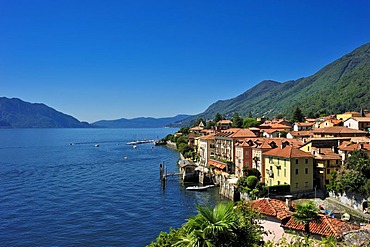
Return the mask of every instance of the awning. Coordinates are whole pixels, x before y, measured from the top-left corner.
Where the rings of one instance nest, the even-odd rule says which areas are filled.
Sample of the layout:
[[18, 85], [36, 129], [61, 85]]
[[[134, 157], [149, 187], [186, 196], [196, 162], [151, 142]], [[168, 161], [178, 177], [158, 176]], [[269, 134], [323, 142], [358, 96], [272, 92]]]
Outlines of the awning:
[[221, 169], [221, 170], [226, 168], [226, 164], [225, 163], [213, 160], [209, 160], [208, 163], [208, 165], [213, 166], [217, 168]]

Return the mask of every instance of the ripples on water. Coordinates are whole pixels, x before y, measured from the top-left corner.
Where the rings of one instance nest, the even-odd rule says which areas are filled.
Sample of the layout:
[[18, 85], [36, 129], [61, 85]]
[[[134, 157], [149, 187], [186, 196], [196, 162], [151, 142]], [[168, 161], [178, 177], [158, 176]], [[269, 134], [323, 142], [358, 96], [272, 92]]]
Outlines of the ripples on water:
[[[160, 231], [168, 231], [170, 227], [180, 227], [189, 216], [196, 213], [195, 203], [213, 205], [221, 199], [216, 188], [203, 192], [186, 191], [184, 186], [178, 178], [170, 178], [163, 191], [159, 178], [159, 164], [164, 162], [168, 167], [168, 172], [177, 171], [176, 163], [179, 157], [178, 153], [165, 147], [155, 147], [151, 144], [143, 144], [134, 149], [125, 143], [138, 139], [159, 139], [170, 133], [174, 133], [176, 129], [19, 129], [15, 130], [0, 130], [0, 246], [26, 245], [39, 246], [74, 246], [78, 245], [99, 246], [145, 246], [155, 239]], [[94, 146], [100, 144], [99, 148]]]

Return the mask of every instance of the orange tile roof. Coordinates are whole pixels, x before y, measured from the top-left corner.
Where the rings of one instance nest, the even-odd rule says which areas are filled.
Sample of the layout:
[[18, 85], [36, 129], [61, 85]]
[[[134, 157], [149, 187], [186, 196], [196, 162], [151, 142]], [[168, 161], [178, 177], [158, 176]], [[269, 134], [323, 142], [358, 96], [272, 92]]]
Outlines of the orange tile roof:
[[213, 166], [222, 170], [222, 169], [226, 168], [226, 164], [222, 162], [214, 160], [210, 160], [208, 161], [208, 165], [209, 165]]
[[239, 130], [235, 132], [235, 133], [230, 136], [233, 138], [245, 138], [256, 137], [256, 136], [251, 130], [247, 129], [239, 129]]
[[322, 160], [340, 160], [342, 159], [341, 155], [337, 154], [338, 153], [333, 152], [332, 148], [320, 148], [320, 153], [316, 153], [315, 158], [315, 159]]
[[342, 126], [332, 126], [334, 127], [330, 127], [313, 129], [312, 132], [316, 134], [322, 133], [335, 134], [366, 134], [366, 132], [354, 129], [352, 129]]
[[202, 136], [198, 139], [203, 140], [209, 140], [214, 139], [215, 135], [216, 134], [210, 134]]
[[[320, 215], [320, 222], [309, 222], [309, 229], [310, 233], [338, 238], [342, 237], [344, 232], [347, 232], [352, 230], [356, 230], [360, 229], [360, 226], [350, 223], [342, 221], [338, 219], [332, 218], [325, 215]], [[295, 230], [304, 231], [305, 229], [304, 224], [295, 221], [294, 217], [291, 217], [288, 221], [282, 224], [283, 227]]]
[[312, 123], [303, 122], [299, 122], [295, 124], [298, 126], [303, 127], [310, 127], [314, 125], [315, 123], [310, 122]]
[[260, 213], [265, 215], [275, 217], [279, 219], [280, 220], [282, 220], [291, 216], [290, 212], [286, 210], [286, 206], [285, 202], [275, 199], [266, 198], [262, 198], [262, 199], [255, 200], [250, 202], [250, 206], [255, 210]]
[[307, 158], [312, 157], [314, 156], [309, 153], [305, 152], [291, 145], [288, 145], [281, 149], [280, 147], [275, 148], [264, 153], [265, 155], [278, 157], [289, 158]]
[[216, 123], [218, 124], [232, 124], [232, 121], [230, 120], [220, 120], [220, 121]]
[[350, 119], [353, 119], [359, 122], [370, 122], [370, 117], [353, 117]]
[[359, 143], [343, 142], [338, 148], [339, 150], [346, 151], [363, 150], [370, 150], [370, 145], [369, 143], [365, 143], [361, 144]]
[[289, 132], [291, 135], [296, 137], [301, 136], [313, 136], [313, 135], [312, 131], [308, 130], [309, 131], [305, 130], [307, 131], [293, 131]]

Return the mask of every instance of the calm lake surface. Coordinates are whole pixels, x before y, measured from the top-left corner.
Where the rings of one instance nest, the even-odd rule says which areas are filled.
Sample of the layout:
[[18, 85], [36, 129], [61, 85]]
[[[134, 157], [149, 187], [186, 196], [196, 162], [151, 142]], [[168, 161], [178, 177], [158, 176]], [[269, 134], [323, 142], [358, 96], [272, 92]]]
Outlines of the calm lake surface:
[[165, 147], [148, 144], [137, 145], [136, 149], [126, 143], [131, 141], [145, 139], [160, 139], [170, 133], [174, 133], [177, 129], [0, 129], [0, 246], [7, 246], [131, 246], [145, 246], [155, 239], [161, 231], [168, 231], [170, 227], [180, 227], [190, 215], [196, 214], [196, 203], [214, 205], [221, 200], [216, 187], [204, 192], [187, 191], [179, 178], [170, 178], [163, 189], [159, 177], [159, 164], [164, 162], [168, 167], [168, 172], [178, 171], [177, 162], [180, 156], [177, 152]]

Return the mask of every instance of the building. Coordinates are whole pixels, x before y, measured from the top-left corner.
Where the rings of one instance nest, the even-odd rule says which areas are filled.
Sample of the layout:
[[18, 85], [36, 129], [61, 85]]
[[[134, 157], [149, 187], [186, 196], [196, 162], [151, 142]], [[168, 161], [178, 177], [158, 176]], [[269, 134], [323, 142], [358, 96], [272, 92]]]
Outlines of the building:
[[343, 125], [343, 121], [342, 120], [334, 119], [328, 119], [320, 123], [318, 127], [320, 128], [324, 128], [336, 126], [341, 126]]
[[365, 136], [368, 134], [366, 132], [354, 129], [352, 129], [342, 126], [335, 126], [333, 127], [321, 128], [313, 129], [312, 131], [314, 139], [315, 138], [324, 138], [343, 137], [360, 137]]
[[340, 120], [345, 120], [349, 118], [356, 117], [360, 117], [360, 113], [358, 112], [346, 112], [342, 114], [337, 114], [336, 118]]
[[331, 172], [338, 171], [342, 163], [342, 157], [338, 151], [338, 140], [334, 139], [319, 139], [317, 140], [313, 139], [303, 145], [300, 149], [305, 152], [310, 153], [314, 156], [314, 187], [319, 189], [323, 189], [328, 184], [332, 178]]
[[353, 118], [349, 118], [344, 121], [344, 126], [348, 128], [359, 130], [367, 132], [370, 132], [370, 117], [351, 117]]
[[290, 185], [290, 192], [294, 193], [299, 192], [305, 192], [313, 190], [313, 155], [300, 150], [299, 148], [292, 145], [281, 145], [281, 146], [268, 151], [264, 153], [263, 158], [264, 156], [266, 175], [265, 180], [265, 184], [269, 186], [286, 184]]
[[312, 130], [314, 125], [315, 125], [315, 123], [309, 122], [301, 123], [297, 122], [293, 124], [293, 131], [305, 131]]
[[210, 134], [208, 135], [207, 135], [199, 137], [199, 151], [198, 153], [200, 157], [200, 164], [202, 165], [206, 165], [210, 159], [214, 158], [215, 152], [215, 134]]

